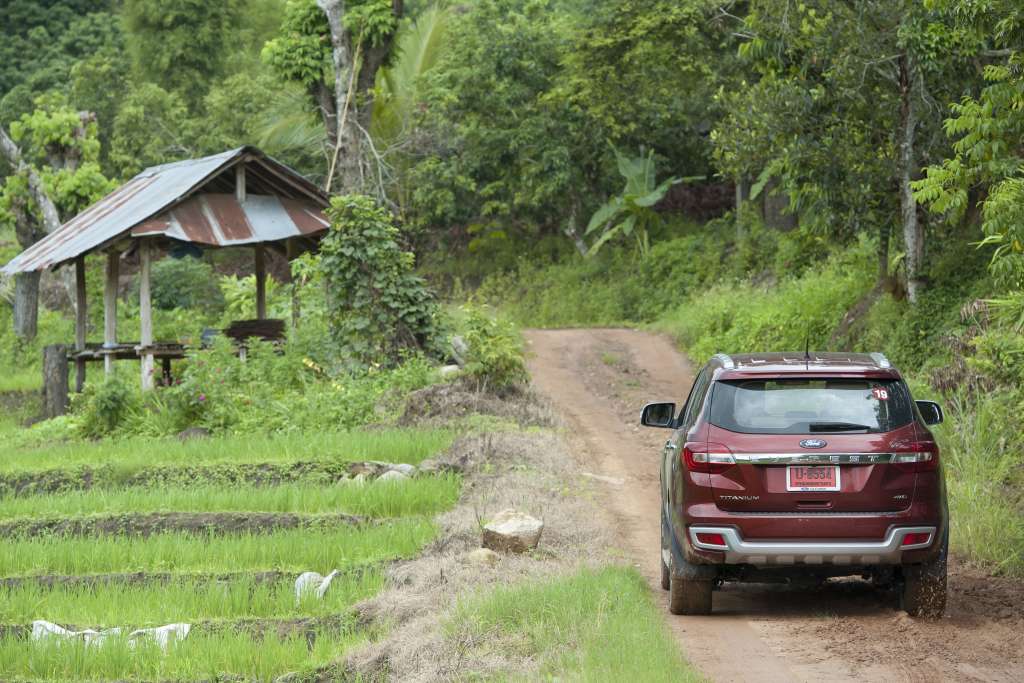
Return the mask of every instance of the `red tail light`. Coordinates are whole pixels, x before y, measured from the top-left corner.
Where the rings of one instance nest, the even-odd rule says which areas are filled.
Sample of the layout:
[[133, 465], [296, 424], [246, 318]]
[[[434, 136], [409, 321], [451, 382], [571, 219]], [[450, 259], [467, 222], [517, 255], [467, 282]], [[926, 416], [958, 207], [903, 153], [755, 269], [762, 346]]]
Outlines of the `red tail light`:
[[906, 472], [926, 472], [938, 469], [939, 463], [939, 447], [933, 442], [914, 442], [894, 453], [892, 462], [895, 466]]
[[925, 532], [912, 532], [904, 535], [901, 544], [903, 546], [911, 546], [924, 544], [929, 542], [931, 537], [931, 533]]
[[718, 474], [725, 471], [736, 464], [731, 451], [724, 445], [715, 443], [689, 442], [684, 445], [682, 456], [683, 464], [688, 471], [694, 472]]
[[723, 534], [719, 533], [711, 533], [699, 532], [695, 534], [698, 542], [703, 544], [727, 547], [727, 545]]

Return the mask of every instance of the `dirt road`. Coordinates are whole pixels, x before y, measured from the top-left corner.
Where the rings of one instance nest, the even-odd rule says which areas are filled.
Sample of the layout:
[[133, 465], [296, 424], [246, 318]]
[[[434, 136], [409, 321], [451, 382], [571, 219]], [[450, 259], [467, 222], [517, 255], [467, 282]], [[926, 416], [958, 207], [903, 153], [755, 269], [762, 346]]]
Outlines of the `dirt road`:
[[[730, 584], [715, 594], [713, 615], [698, 617], [665, 617], [688, 658], [712, 681], [1024, 681], [1024, 583], [987, 577], [983, 572], [955, 564], [950, 577], [950, 600], [946, 617], [934, 622], [914, 620], [893, 608], [896, 597], [857, 580], [834, 581], [819, 589]], [[685, 401], [692, 379], [692, 370], [667, 339], [643, 332], [611, 329], [529, 331], [530, 368], [535, 386], [555, 404], [568, 425], [581, 470], [598, 477], [620, 545], [647, 578], [659, 601], [666, 601], [658, 583], [659, 516], [658, 457], [667, 432], [636, 427], [642, 403], [655, 400]]]

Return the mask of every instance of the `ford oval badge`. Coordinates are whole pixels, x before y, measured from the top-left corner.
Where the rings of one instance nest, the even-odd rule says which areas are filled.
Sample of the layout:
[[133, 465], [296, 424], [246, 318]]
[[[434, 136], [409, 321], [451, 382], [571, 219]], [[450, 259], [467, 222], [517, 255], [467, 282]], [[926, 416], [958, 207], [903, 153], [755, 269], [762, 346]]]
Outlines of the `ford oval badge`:
[[800, 441], [800, 446], [804, 448], [813, 449], [819, 449], [825, 447], [828, 443], [824, 440], [820, 439], [807, 439]]

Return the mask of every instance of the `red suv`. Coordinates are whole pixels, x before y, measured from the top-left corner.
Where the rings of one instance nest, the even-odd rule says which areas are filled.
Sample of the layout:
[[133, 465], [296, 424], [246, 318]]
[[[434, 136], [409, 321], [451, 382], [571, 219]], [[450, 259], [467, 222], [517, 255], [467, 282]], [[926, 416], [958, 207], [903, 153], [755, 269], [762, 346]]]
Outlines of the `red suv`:
[[641, 424], [674, 430], [664, 447], [661, 472], [662, 586], [670, 592], [669, 610], [675, 614], [706, 614], [711, 611], [712, 591], [726, 581], [780, 582], [855, 575], [898, 588], [901, 607], [913, 616], [940, 616], [945, 607], [948, 516], [945, 487], [938, 446], [928, 428], [944, 419], [938, 403], [914, 400], [899, 373], [882, 354], [777, 354], [715, 355], [698, 375], [680, 414], [673, 403], [651, 403], [643, 409]]

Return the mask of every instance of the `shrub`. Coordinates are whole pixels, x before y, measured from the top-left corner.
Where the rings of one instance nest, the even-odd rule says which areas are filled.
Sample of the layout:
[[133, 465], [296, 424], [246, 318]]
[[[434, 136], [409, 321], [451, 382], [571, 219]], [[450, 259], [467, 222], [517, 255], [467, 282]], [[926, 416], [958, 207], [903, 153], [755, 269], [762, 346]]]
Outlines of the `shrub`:
[[414, 274], [414, 255], [402, 250], [398, 242], [399, 232], [389, 212], [368, 196], [351, 195], [334, 198], [327, 213], [332, 223], [331, 231], [321, 243], [320, 265], [329, 289], [328, 312], [333, 339], [341, 356], [356, 364], [364, 366], [379, 363], [395, 365], [406, 351], [414, 350], [439, 355], [438, 307], [423, 279]]
[[463, 336], [469, 348], [466, 370], [468, 374], [487, 386], [499, 389], [525, 382], [528, 376], [524, 363], [522, 341], [516, 329], [510, 322], [493, 317], [476, 307], [466, 306], [462, 309], [465, 315]]
[[138, 392], [129, 387], [128, 382], [119, 375], [113, 375], [99, 383], [87, 385], [83, 393], [73, 398], [73, 408], [78, 418], [78, 429], [80, 434], [87, 438], [100, 438], [115, 432], [123, 423], [132, 411], [137, 410], [141, 403]]
[[[179, 308], [198, 308], [208, 312], [219, 312], [224, 306], [224, 297], [220, 289], [212, 265], [193, 257], [161, 259], [153, 263], [151, 275], [151, 293], [153, 306], [158, 309], [167, 310]], [[137, 293], [139, 285], [137, 281], [134, 287]]]

